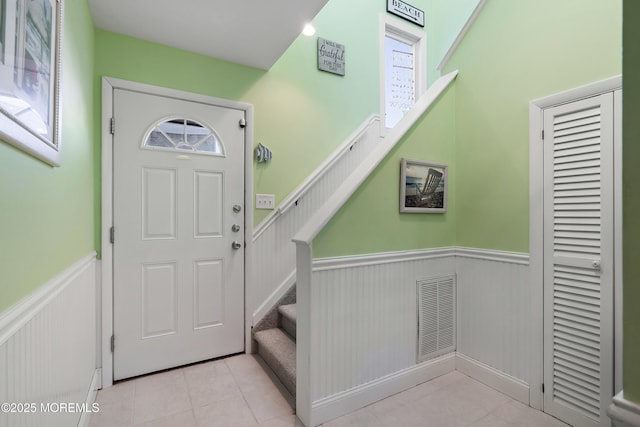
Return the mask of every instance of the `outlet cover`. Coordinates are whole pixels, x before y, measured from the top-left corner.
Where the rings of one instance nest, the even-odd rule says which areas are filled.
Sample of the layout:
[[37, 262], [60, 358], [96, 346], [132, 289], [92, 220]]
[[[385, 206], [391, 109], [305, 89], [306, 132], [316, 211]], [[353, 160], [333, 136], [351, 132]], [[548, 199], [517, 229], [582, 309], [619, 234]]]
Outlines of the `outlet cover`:
[[271, 210], [275, 209], [275, 194], [256, 194], [256, 209], [262, 209]]

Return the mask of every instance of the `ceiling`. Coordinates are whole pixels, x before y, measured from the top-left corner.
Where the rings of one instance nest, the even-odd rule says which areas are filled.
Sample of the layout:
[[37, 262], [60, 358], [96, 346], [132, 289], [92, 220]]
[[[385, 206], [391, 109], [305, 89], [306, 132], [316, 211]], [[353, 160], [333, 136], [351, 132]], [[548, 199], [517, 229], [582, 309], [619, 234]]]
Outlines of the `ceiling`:
[[266, 70], [272, 66], [298, 36], [307, 22], [311, 22], [328, 0], [112, 0], [88, 0], [94, 23], [99, 28], [174, 47], [228, 61]]

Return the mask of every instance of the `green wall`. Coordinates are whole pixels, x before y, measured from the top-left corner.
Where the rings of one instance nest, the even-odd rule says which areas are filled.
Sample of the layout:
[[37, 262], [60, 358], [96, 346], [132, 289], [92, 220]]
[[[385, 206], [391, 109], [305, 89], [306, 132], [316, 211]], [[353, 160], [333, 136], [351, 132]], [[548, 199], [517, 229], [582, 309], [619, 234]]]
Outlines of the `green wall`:
[[[230, 63], [124, 36], [98, 30], [96, 37], [96, 88], [100, 77], [108, 76], [252, 103], [255, 108], [255, 145], [260, 142], [272, 150], [274, 157], [270, 164], [254, 164], [254, 193], [274, 193], [278, 204], [303, 180], [350, 134], [370, 115], [379, 111], [379, 64], [378, 47], [379, 13], [385, 13], [385, 2], [372, 2], [368, 0], [343, 1], [331, 0], [320, 12], [314, 20], [317, 32], [315, 37], [299, 37], [269, 71], [263, 71]], [[346, 48], [346, 76], [342, 77], [317, 71], [316, 42], [318, 36], [344, 44]], [[254, 215], [256, 225], [265, 218], [271, 211], [255, 210]], [[431, 3], [427, 0], [415, 0], [413, 4], [429, 12]], [[427, 13], [427, 29], [434, 27], [438, 19], [431, 13]], [[436, 37], [428, 38], [428, 49], [447, 51], [436, 46]], [[430, 81], [436, 74], [435, 63], [429, 67]]]
[[529, 1], [493, 0], [488, 2], [478, 19], [443, 72], [460, 69], [456, 84], [457, 170], [457, 242], [459, 246], [522, 252], [529, 252], [529, 157], [529, 104], [531, 100], [613, 76], [621, 74], [621, 25], [622, 13], [620, 0], [545, 0]]
[[640, 112], [640, 33], [640, 3], [636, 0], [624, 0], [624, 18], [623, 97], [623, 268], [623, 383], [625, 398], [640, 403], [640, 332], [640, 280], [640, 224], [638, 220], [638, 212], [640, 212], [640, 196], [638, 192], [638, 184], [640, 180], [640, 169], [637, 164], [640, 157], [640, 124], [637, 119]]
[[[597, 0], [529, 1], [491, 0], [485, 7], [443, 72], [459, 70], [454, 95], [449, 93], [443, 102], [452, 115], [444, 119], [454, 124], [452, 130], [430, 117], [439, 115], [444, 108], [440, 104], [422, 121], [423, 133], [416, 140], [406, 141], [376, 172], [332, 220], [314, 242], [314, 257], [323, 257], [399, 250], [452, 245], [521, 252], [529, 252], [529, 101], [538, 98], [616, 75], [621, 74], [621, 2]], [[396, 207], [399, 157], [412, 155], [416, 146], [422, 149], [415, 154], [426, 160], [441, 158], [450, 165], [450, 211], [444, 216], [399, 214]], [[384, 207], [373, 206], [369, 200], [389, 200]], [[446, 31], [439, 31], [438, 36], [445, 37]], [[471, 11], [475, 5], [471, 2], [467, 6]]]
[[[438, 0], [430, 2], [428, 12], [433, 19], [431, 22], [433, 30], [429, 35], [436, 40], [432, 40], [431, 48], [428, 53], [429, 69], [438, 66], [474, 10], [481, 0]], [[429, 78], [431, 82], [435, 81], [440, 73], [436, 71], [433, 74], [433, 79]]]
[[52, 168], [4, 142], [0, 142], [0, 237], [0, 312], [12, 305], [94, 249], [94, 230], [97, 225], [94, 220], [94, 185], [93, 102], [93, 89], [94, 29], [85, 0], [66, 0], [63, 37], [62, 97], [62, 167]]
[[[453, 246], [456, 233], [456, 174], [457, 168], [455, 147], [455, 87], [451, 86], [431, 108], [411, 129], [313, 241], [314, 258], [417, 249]], [[399, 213], [400, 187], [400, 164], [402, 158], [434, 162], [448, 165], [448, 187], [447, 212], [443, 214]]]

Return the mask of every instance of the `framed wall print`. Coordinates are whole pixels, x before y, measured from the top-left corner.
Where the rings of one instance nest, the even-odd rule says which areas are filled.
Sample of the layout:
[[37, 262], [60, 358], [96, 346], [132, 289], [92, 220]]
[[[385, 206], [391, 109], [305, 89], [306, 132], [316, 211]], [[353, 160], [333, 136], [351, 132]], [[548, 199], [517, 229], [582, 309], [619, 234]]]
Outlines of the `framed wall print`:
[[400, 212], [411, 213], [442, 213], [446, 212], [447, 202], [447, 166], [440, 164], [408, 159], [402, 159], [401, 164], [400, 197]]
[[62, 24], [62, 0], [0, 0], [0, 139], [4, 140], [52, 165], [60, 165], [60, 107], [59, 103], [60, 83], [60, 55]]

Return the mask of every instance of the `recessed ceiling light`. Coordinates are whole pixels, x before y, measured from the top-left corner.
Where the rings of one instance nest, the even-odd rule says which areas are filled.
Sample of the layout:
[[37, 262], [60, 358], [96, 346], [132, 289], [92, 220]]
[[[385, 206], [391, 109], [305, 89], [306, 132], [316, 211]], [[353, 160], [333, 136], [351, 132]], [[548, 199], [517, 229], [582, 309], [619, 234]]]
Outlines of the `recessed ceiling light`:
[[303, 35], [308, 36], [312, 36], [314, 35], [316, 31], [314, 27], [311, 23], [307, 23], [304, 28], [302, 32]]

